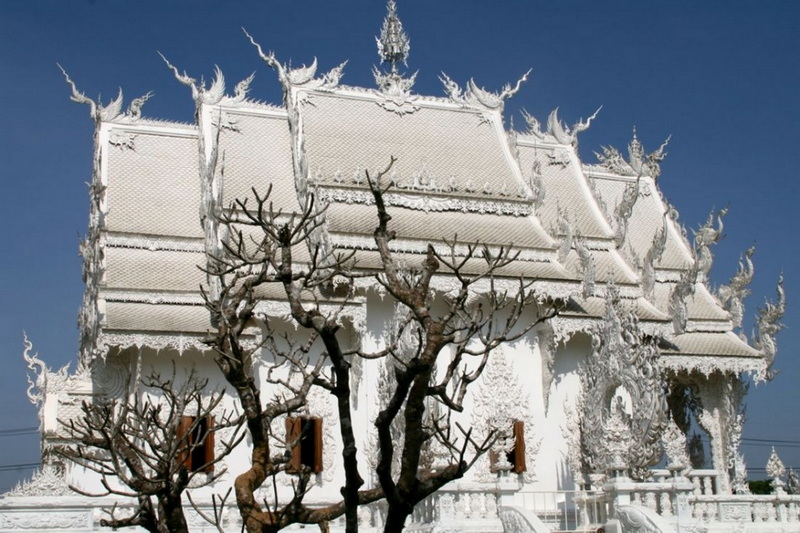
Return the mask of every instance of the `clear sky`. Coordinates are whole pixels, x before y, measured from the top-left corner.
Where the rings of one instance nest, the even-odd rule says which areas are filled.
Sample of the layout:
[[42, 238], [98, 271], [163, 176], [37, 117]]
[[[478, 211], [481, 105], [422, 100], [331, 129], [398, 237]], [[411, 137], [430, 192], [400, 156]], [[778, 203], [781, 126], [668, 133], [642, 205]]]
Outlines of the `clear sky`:
[[[415, 93], [444, 95], [438, 76], [442, 70], [462, 85], [470, 78], [493, 91], [532, 68], [532, 78], [507, 105], [507, 119], [524, 126], [519, 111], [525, 109], [543, 121], [555, 106], [570, 125], [604, 105], [598, 118], [580, 138], [580, 155], [589, 164], [603, 145], [626, 148], [634, 124], [648, 151], [673, 135], [659, 183], [689, 229], [700, 226], [712, 208], [729, 207], [724, 240], [716, 247], [712, 283], [725, 283], [735, 270], [739, 253], [756, 243], [756, 275], [746, 313], [749, 333], [756, 307], [773, 296], [778, 273], [785, 272], [788, 309], [776, 367], [783, 370], [772, 383], [751, 389], [744, 438], [795, 441], [776, 446], [787, 465], [800, 467], [799, 389], [800, 363], [796, 352], [800, 339], [800, 251], [798, 247], [800, 184], [800, 90], [800, 3], [785, 1], [666, 2], [398, 0], [399, 14], [411, 39], [410, 71], [419, 70]], [[193, 77], [212, 78], [214, 65], [221, 67], [230, 85], [256, 71], [251, 96], [279, 104], [281, 94], [274, 74], [261, 62], [241, 32], [242, 25], [277, 56], [298, 66], [317, 57], [322, 71], [349, 59], [343, 83], [374, 87], [370, 67], [378, 62], [375, 41], [386, 9], [384, 0], [86, 1], [3, 0], [0, 4], [0, 161], [7, 236], [0, 260], [0, 492], [30, 471], [12, 466], [38, 462], [38, 439], [34, 432], [13, 430], [38, 426], [36, 411], [27, 399], [21, 333], [26, 329], [41, 357], [55, 369], [75, 360], [77, 344], [76, 318], [82, 292], [81, 265], [76, 246], [86, 229], [92, 150], [88, 107], [69, 102], [69, 91], [55, 63], [60, 63], [87, 95], [109, 101], [121, 86], [128, 101], [151, 90], [156, 94], [144, 107], [145, 116], [191, 122], [193, 108], [188, 89], [176, 82], [155, 51], [159, 50]], [[769, 448], [751, 440], [743, 447], [754, 478], [762, 475]]]

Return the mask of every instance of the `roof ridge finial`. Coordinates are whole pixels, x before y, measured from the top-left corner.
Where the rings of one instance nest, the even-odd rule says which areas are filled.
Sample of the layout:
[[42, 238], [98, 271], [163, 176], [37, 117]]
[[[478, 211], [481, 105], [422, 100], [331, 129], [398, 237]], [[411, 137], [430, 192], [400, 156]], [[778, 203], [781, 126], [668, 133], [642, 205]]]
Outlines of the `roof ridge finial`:
[[397, 15], [395, 0], [388, 0], [387, 5], [387, 14], [383, 22], [380, 37], [376, 38], [378, 49], [382, 62], [391, 64], [391, 70], [392, 74], [397, 74], [397, 64], [401, 62], [405, 65], [410, 51], [410, 40], [407, 34], [403, 31], [403, 26]]

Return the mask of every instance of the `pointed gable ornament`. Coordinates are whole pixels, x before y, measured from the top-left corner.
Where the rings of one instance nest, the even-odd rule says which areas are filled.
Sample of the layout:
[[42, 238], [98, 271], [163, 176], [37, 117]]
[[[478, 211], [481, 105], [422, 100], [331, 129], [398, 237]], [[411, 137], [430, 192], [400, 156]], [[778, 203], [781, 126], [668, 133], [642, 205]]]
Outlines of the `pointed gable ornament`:
[[407, 60], [410, 50], [410, 40], [403, 28], [402, 24], [397, 15], [395, 0], [390, 0], [387, 4], [387, 14], [382, 25], [381, 34], [376, 40], [379, 55], [382, 63], [388, 63], [391, 69], [388, 73], [382, 72], [373, 66], [373, 75], [380, 91], [387, 99], [379, 105], [390, 111], [400, 114], [412, 113], [418, 109], [414, 104], [410, 93], [416, 78], [416, 73], [407, 78], [399, 71], [398, 64], [402, 63], [407, 66]]
[[610, 172], [625, 176], [648, 176], [657, 181], [661, 173], [660, 163], [666, 158], [667, 154], [665, 150], [672, 136], [666, 139], [657, 150], [649, 154], [646, 153], [634, 126], [632, 139], [628, 146], [628, 159], [626, 160], [619, 150], [613, 147], [602, 147], [603, 154], [595, 153], [600, 165]]
[[398, 73], [397, 64], [402, 62], [405, 65], [410, 51], [410, 40], [403, 28], [402, 24], [397, 15], [396, 8], [396, 1], [390, 0], [387, 4], [387, 15], [383, 23], [380, 37], [376, 38], [379, 54], [383, 63], [389, 63], [391, 66], [391, 73]]

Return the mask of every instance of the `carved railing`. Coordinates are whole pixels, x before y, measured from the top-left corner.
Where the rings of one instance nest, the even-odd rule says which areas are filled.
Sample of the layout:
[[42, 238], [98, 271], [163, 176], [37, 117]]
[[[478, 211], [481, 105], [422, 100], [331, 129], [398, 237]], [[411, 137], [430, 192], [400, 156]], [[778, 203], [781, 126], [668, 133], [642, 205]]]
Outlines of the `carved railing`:
[[698, 521], [706, 523], [712, 523], [716, 522], [729, 523], [733, 522], [740, 523], [763, 524], [778, 523], [798, 523], [797, 531], [800, 531], [800, 495], [771, 494], [769, 495], [735, 495], [713, 496], [694, 496], [689, 499], [692, 510], [692, 516]]
[[406, 530], [411, 533], [430, 531], [436, 524], [458, 525], [462, 531], [503, 531], [498, 508], [499, 496], [498, 491], [490, 490], [484, 487], [461, 487], [450, 490], [442, 490], [432, 495], [416, 506]]
[[579, 530], [590, 530], [601, 526], [607, 521], [608, 497], [603, 491], [542, 491], [540, 492], [521, 492], [516, 495], [524, 508], [531, 511], [545, 524], [552, 530], [568, 531]]
[[[694, 495], [719, 495], [719, 485], [718, 480], [719, 474], [716, 470], [710, 469], [692, 469], [685, 476], [692, 484], [694, 488], [693, 491]], [[667, 469], [652, 469], [651, 472], [653, 480], [657, 482], [666, 482], [672, 478], [672, 473]]]

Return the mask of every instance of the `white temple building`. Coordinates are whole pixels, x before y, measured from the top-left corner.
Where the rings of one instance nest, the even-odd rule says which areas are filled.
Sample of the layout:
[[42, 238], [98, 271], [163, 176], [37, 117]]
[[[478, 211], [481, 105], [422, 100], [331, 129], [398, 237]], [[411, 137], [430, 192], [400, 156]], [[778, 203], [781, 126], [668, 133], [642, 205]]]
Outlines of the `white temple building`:
[[[742, 332], [743, 302], [753, 275], [752, 249], [743, 254], [737, 274], [717, 291], [709, 285], [713, 246], [721, 236], [725, 210], [714, 213], [690, 238], [657, 185], [668, 142], [648, 153], [634, 134], [626, 153], [607, 147], [593, 164], [579, 158], [578, 140], [597, 115], [568, 127], [554, 110], [545, 121], [528, 116], [524, 130], [507, 129], [502, 109], [526, 78], [494, 94], [469, 81], [463, 86], [444, 76], [444, 97], [414, 94], [414, 77], [399, 72], [409, 44], [391, 1], [379, 44], [389, 70], [375, 69], [376, 88], [340, 84], [343, 65], [321, 74], [316, 65], [293, 69], [262, 53], [284, 88], [284, 103], [271, 105], [248, 98], [248, 79], [229, 89], [220, 70], [208, 87], [173, 68], [176, 78], [189, 88], [197, 109], [195, 124], [170, 123], [142, 115], [146, 97], [135, 99], [125, 111], [121, 97], [105, 106], [86, 98], [68, 76], [74, 101], [88, 105], [96, 128], [90, 223], [82, 249], [86, 289], [80, 316], [81, 352], [76, 371], [50, 371], [29, 346], [24, 355], [31, 371], [29, 397], [40, 409], [43, 456], [42, 471], [0, 498], [0, 531], [96, 531], [107, 508], [132, 504], [119, 496], [94, 498], [71, 491], [100, 492], [100, 478], [48, 452], [69, 440], [68, 420], [80, 418], [82, 401], [136, 395], [136, 381], [151, 368], [164, 373], [191, 367], [215, 389], [226, 386], [205, 340], [212, 327], [199, 287], [210, 283], [202, 269], [224, 238], [212, 215], [235, 201], [269, 189], [275, 210], [297, 212], [310, 193], [326, 208], [321, 237], [335, 249], [354, 252], [358, 266], [366, 271], [379, 267], [375, 241], [376, 207], [364, 175], [382, 170], [394, 158], [386, 200], [395, 232], [394, 251], [408, 264], [420, 263], [429, 244], [441, 247], [453, 239], [497, 249], [511, 244], [520, 255], [503, 273], [510, 284], [529, 279], [538, 295], [561, 311], [522, 338], [499, 347], [470, 391], [460, 421], [482, 434], [520, 424], [525, 430], [510, 469], [498, 471], [486, 455], [462, 478], [432, 496], [407, 525], [408, 531], [595, 531], [800, 531], [800, 496], [788, 495], [780, 483], [781, 466], [774, 463], [775, 494], [751, 496], [740, 446], [745, 376], [769, 381], [785, 302], [780, 283], [777, 301], [758, 311], [756, 332], [749, 338]], [[321, 389], [312, 391], [302, 415], [320, 421], [314, 484], [306, 504], [338, 500], [343, 477], [335, 400]], [[364, 281], [341, 308], [343, 335], [357, 345], [379, 349], [392, 324], [393, 308], [376, 283]], [[376, 454], [372, 425], [388, 378], [381, 361], [354, 361], [351, 386], [360, 461], [368, 466]], [[220, 479], [192, 493], [200, 509], [211, 509], [213, 494], [223, 494], [248, 463], [247, 439], [224, 460]], [[265, 292], [258, 313], [291, 323], [288, 307], [279, 292]], [[363, 531], [381, 530], [380, 503], [363, 508]], [[224, 514], [225, 531], [241, 530], [234, 501]], [[193, 510], [186, 510], [193, 530], [214, 530]], [[453, 287], [444, 274], [432, 282], [439, 298]], [[253, 364], [265, 380], [272, 359], [265, 354]], [[234, 409], [237, 401], [229, 394], [220, 407]], [[702, 432], [710, 447], [696, 447]]]

